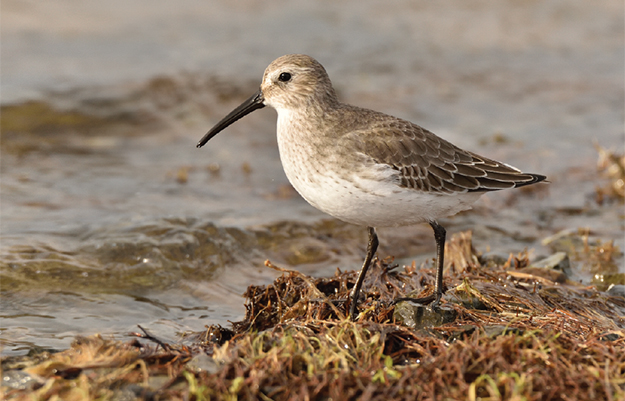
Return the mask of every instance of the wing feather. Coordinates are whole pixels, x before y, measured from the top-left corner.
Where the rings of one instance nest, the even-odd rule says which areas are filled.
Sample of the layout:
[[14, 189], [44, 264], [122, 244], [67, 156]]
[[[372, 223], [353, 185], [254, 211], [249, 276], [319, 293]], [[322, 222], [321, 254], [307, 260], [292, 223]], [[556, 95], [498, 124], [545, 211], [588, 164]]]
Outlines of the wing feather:
[[398, 171], [400, 186], [417, 190], [438, 193], [457, 193], [483, 191], [492, 191], [528, 185], [545, 180], [545, 176], [523, 172], [509, 165], [461, 149], [421, 127], [410, 122], [382, 114], [379, 118], [374, 119], [374, 123], [361, 130], [353, 131], [346, 135], [356, 142], [361, 153], [380, 164], [385, 164]]

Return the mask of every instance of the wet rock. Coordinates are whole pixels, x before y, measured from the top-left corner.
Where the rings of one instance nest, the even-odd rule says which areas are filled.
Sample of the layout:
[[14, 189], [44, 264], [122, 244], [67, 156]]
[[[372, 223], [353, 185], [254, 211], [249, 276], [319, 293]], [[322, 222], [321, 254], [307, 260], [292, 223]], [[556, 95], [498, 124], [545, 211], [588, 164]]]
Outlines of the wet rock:
[[567, 277], [567, 278], [572, 276], [571, 264], [567, 253], [563, 252], [557, 252], [552, 255], [536, 262], [532, 263], [531, 267], [557, 270], [563, 272]]
[[203, 353], [199, 353], [192, 358], [188, 363], [187, 366], [194, 370], [198, 372], [201, 371], [205, 371], [209, 373], [216, 373], [220, 369], [220, 365], [211, 357]]
[[444, 305], [432, 308], [432, 307], [413, 303], [409, 301], [405, 301], [397, 304], [394, 313], [395, 320], [407, 326], [416, 329], [420, 329], [432, 327], [437, 327], [447, 323], [453, 322], [457, 316], [455, 309], [450, 306]]
[[625, 285], [623, 284], [611, 284], [607, 291], [605, 292], [611, 296], [621, 297], [625, 298]]

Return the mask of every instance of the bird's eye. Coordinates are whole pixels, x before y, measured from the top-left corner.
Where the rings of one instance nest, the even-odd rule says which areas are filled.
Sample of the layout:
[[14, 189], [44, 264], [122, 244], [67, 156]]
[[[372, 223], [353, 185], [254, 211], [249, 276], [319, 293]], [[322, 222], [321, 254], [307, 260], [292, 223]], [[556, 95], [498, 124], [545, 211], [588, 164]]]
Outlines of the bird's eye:
[[284, 72], [279, 75], [278, 80], [282, 82], [288, 82], [291, 78], [291, 74], [287, 72]]

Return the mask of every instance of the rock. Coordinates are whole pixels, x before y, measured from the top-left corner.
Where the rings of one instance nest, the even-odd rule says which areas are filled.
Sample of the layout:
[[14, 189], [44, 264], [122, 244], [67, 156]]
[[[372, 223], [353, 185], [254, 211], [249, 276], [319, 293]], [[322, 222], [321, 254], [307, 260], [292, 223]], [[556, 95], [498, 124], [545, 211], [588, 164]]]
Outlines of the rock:
[[611, 296], [617, 297], [621, 297], [625, 298], [625, 285], [621, 284], [611, 284], [606, 292]]
[[539, 261], [531, 263], [531, 267], [542, 268], [557, 270], [563, 272], [569, 279], [572, 275], [572, 271], [568, 255], [564, 252], [557, 252], [552, 255]]
[[395, 319], [407, 326], [416, 329], [420, 329], [432, 327], [437, 327], [447, 323], [453, 322], [456, 318], [457, 314], [454, 308], [444, 305], [434, 308], [410, 302], [411, 301], [404, 301], [398, 303], [395, 308], [394, 315]]
[[213, 358], [209, 356], [204, 353], [198, 353], [188, 362], [187, 366], [192, 369], [196, 371], [205, 371], [211, 374], [215, 373], [220, 369], [220, 364], [216, 362]]

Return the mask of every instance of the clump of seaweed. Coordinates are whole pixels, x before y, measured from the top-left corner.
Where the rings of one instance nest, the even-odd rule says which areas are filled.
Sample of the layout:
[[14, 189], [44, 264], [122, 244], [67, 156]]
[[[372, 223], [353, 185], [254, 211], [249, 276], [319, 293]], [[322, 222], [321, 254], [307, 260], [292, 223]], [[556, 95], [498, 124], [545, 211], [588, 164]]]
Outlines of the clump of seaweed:
[[[337, 271], [333, 277], [315, 278], [266, 263], [283, 274], [268, 286], [250, 286], [246, 292], [246, 317], [229, 328], [213, 326], [186, 339], [188, 345], [168, 344], [144, 332], [126, 344], [97, 336], [78, 339], [70, 350], [54, 354], [29, 366], [11, 370], [30, 377], [30, 385], [2, 387], [4, 399], [170, 399], [174, 400], [291, 399], [351, 399], [380, 400], [491, 399], [562, 400], [578, 399], [613, 400], [625, 398], [625, 298], [566, 280], [557, 280], [535, 268], [529, 272], [527, 253], [511, 256], [507, 262], [496, 263], [478, 254], [471, 244], [470, 232], [454, 235], [447, 245], [448, 260], [444, 304], [456, 317], [447, 323], [414, 328], [401, 323], [392, 300], [408, 293], [429, 293], [434, 285], [434, 269], [416, 269], [414, 265], [400, 269], [389, 260], [377, 260], [367, 277], [356, 323], [347, 319], [347, 300], [357, 273]], [[5, 378], [9, 364], [4, 360]]]

